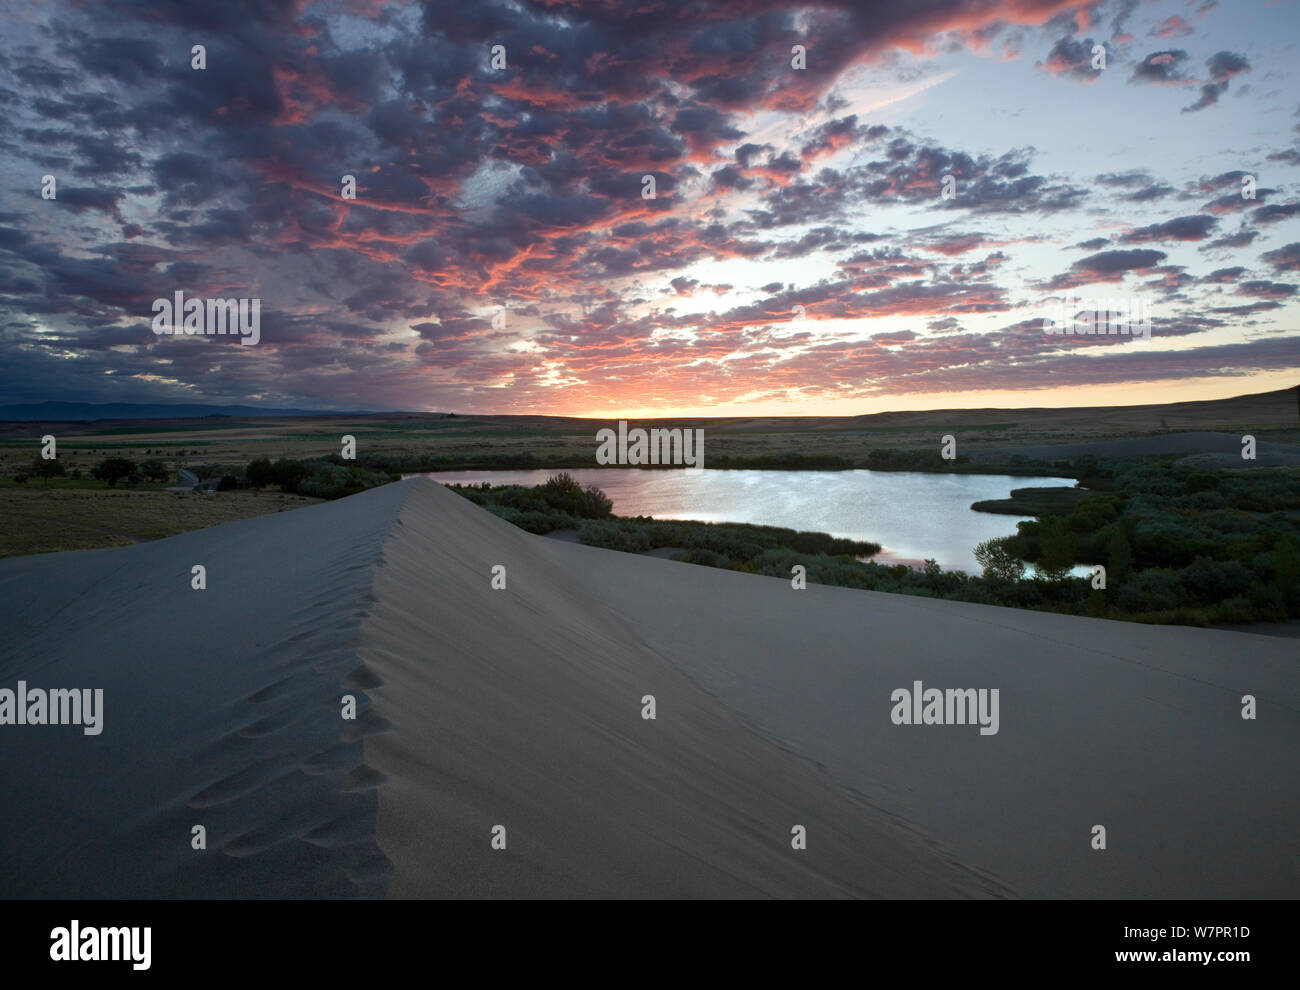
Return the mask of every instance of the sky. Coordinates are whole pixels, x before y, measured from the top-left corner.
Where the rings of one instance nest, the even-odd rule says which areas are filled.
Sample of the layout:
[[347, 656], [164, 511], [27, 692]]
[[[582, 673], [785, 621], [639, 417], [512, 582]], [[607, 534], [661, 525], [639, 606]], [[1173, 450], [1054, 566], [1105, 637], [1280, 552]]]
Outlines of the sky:
[[[930, 408], [1110, 405], [1220, 398], [1300, 383], [1300, 68], [1297, 0], [839, 0], [815, 4], [724, 0], [434, 0], [225, 0], [221, 3], [0, 1], [0, 404], [47, 401], [248, 403], [279, 407], [589, 416], [843, 415]], [[157, 334], [156, 302], [184, 298], [258, 300], [258, 335]], [[1043, 323], [1066, 299], [1118, 301], [1150, 314], [1150, 335], [1049, 335]]]

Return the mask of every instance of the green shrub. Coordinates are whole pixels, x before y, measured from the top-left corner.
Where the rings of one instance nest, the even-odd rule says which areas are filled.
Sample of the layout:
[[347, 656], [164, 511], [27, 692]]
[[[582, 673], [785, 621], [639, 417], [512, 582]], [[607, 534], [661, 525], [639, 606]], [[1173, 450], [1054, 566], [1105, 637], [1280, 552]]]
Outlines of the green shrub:
[[300, 484], [311, 472], [310, 467], [304, 462], [282, 458], [273, 465], [272, 479], [283, 491], [291, 493], [298, 493]]
[[1177, 574], [1170, 570], [1151, 569], [1141, 572], [1119, 587], [1116, 596], [1119, 606], [1126, 611], [1135, 613], [1174, 609], [1182, 603], [1184, 590]]
[[561, 473], [551, 478], [540, 487], [539, 494], [551, 508], [583, 519], [594, 519], [607, 518], [612, 512], [612, 502], [599, 488], [589, 485], [584, 489], [580, 483], [567, 473]]
[[146, 480], [158, 482], [166, 481], [170, 475], [170, 471], [165, 463], [158, 459], [151, 459], [141, 462], [139, 468], [140, 473]]
[[727, 568], [730, 562], [727, 557], [714, 551], [702, 548], [694, 548], [686, 551], [679, 559], [688, 563], [710, 566], [718, 568]]
[[1204, 557], [1199, 557], [1190, 565], [1179, 572], [1179, 579], [1188, 598], [1196, 602], [1216, 603], [1245, 593], [1251, 584], [1252, 576], [1248, 569], [1236, 561], [1217, 561]]
[[1059, 517], [1048, 517], [1040, 520], [1039, 531], [1041, 555], [1035, 564], [1037, 572], [1050, 581], [1062, 581], [1067, 577], [1076, 560], [1077, 548], [1076, 537], [1069, 524], [1068, 519]]
[[1288, 533], [1278, 537], [1274, 552], [1274, 571], [1276, 587], [1284, 602], [1294, 605], [1300, 600], [1300, 540], [1295, 535]]
[[1107, 568], [1108, 578], [1114, 581], [1121, 581], [1128, 577], [1132, 572], [1133, 563], [1131, 550], [1125, 529], [1122, 525], [1115, 528], [1107, 544], [1108, 560]]
[[650, 542], [644, 531], [635, 527], [626, 527], [617, 522], [601, 520], [582, 520], [578, 527], [578, 539], [582, 544], [629, 552], [643, 552], [652, 548]]
[[255, 460], [249, 463], [246, 469], [246, 476], [251, 486], [256, 489], [260, 489], [276, 482], [276, 471], [268, 457]]
[[105, 481], [111, 487], [116, 487], [118, 481], [130, 478], [136, 474], [137, 466], [134, 462], [128, 459], [119, 457], [104, 458], [93, 470], [92, 474], [95, 479]]
[[343, 498], [389, 482], [388, 475], [354, 466], [346, 467], [324, 461], [305, 464], [309, 473], [297, 483], [297, 492], [303, 495], [327, 499]]
[[33, 459], [30, 471], [30, 475], [42, 477], [43, 483], [48, 484], [48, 478], [62, 476], [66, 473], [64, 464], [56, 458], [46, 459], [38, 456]]
[[1024, 570], [1024, 563], [1009, 550], [1007, 537], [982, 541], [974, 549], [974, 555], [983, 570], [983, 576], [986, 580], [1002, 582], [1016, 582], [1022, 577]]

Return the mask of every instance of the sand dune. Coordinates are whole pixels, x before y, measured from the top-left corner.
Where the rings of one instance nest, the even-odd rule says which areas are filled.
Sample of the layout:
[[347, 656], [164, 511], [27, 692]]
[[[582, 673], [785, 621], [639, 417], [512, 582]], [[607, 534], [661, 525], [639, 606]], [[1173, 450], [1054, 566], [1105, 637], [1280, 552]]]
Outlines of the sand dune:
[[[390, 868], [373, 840], [376, 797], [346, 788], [347, 775], [361, 766], [362, 743], [341, 738], [340, 686], [359, 665], [353, 644], [370, 591], [372, 566], [395, 521], [401, 495], [381, 489], [356, 499], [245, 520], [119, 549], [74, 552], [0, 560], [0, 601], [6, 633], [0, 659], [0, 688], [13, 689], [20, 678], [37, 688], [104, 688], [104, 728], [93, 739], [74, 726], [0, 726], [4, 800], [0, 800], [0, 894], [27, 897], [380, 896]], [[191, 567], [199, 563], [207, 570], [207, 589], [191, 590]], [[192, 826], [207, 828], [208, 851], [191, 849]]]
[[[103, 687], [105, 731], [94, 738], [71, 726], [0, 726], [5, 801], [0, 801], [0, 891], [8, 896], [983, 897], [1020, 896], [1297, 896], [1300, 788], [1292, 771], [1300, 737], [1300, 684], [1292, 642], [1249, 634], [1141, 626], [789, 583], [575, 545], [526, 534], [423, 478], [346, 499], [125, 548], [0, 561], [0, 596], [8, 633], [0, 657], [0, 686]], [[920, 680], [928, 687], [1000, 689], [1000, 731], [983, 736], [974, 725], [893, 725], [890, 693]], [[191, 564], [208, 567], [208, 590], [190, 590]], [[339, 696], [356, 696], [361, 718], [340, 719]], [[1259, 719], [1240, 719], [1240, 696], [1258, 697]], [[192, 825], [206, 825], [208, 850], [190, 849]], [[1107, 850], [1089, 848], [1095, 824], [1107, 827]], [[793, 826], [806, 828], [807, 849], [791, 848]], [[491, 589], [493, 566], [505, 566], [506, 589]], [[654, 695], [656, 719], [642, 719], [643, 696]], [[496, 825], [504, 826], [506, 849], [491, 848]]]

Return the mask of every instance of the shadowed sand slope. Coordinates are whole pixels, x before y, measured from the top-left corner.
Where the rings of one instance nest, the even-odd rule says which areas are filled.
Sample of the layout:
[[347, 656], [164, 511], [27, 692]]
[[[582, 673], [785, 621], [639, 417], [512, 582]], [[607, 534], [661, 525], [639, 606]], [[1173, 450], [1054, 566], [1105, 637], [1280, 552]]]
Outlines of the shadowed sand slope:
[[[653, 648], [678, 660], [682, 670], [773, 738], [823, 765], [832, 776], [956, 853], [959, 862], [991, 872], [1022, 896], [1087, 897], [1294, 897], [1300, 895], [1300, 776], [1293, 771], [1300, 748], [1300, 658], [1292, 640], [1234, 632], [1142, 625], [819, 586], [795, 592], [789, 582], [652, 559], [635, 568], [630, 554], [598, 567], [594, 548], [553, 545], [586, 595], [595, 592]], [[985, 737], [972, 725], [894, 725], [890, 694], [918, 681], [927, 689], [998, 688], [1000, 731]], [[1095, 852], [1089, 844], [1095, 824], [1107, 829], [1107, 849]], [[1257, 699], [1258, 719], [1241, 718], [1243, 695]]]
[[[1300, 735], [1295, 643], [1251, 634], [1140, 626], [814, 586], [606, 551], [528, 535], [426, 479], [413, 479], [342, 500], [120, 549], [0, 560], [0, 688], [104, 688], [104, 733], [86, 737], [77, 726], [0, 726], [0, 896], [542, 896], [1204, 896], [1297, 896], [1299, 797], [1294, 766]], [[919, 680], [927, 687], [1000, 689], [999, 732], [984, 736], [973, 725], [894, 726], [890, 693]], [[1240, 719], [1241, 695], [1257, 696], [1259, 719]], [[341, 695], [357, 698], [359, 719], [340, 719]], [[190, 589], [192, 565], [207, 567], [207, 590]], [[1107, 827], [1107, 850], [1090, 849], [1092, 826]], [[207, 828], [207, 850], [191, 849], [191, 828]], [[791, 848], [792, 827], [806, 828], [807, 849]], [[491, 587], [494, 566], [505, 567], [505, 590]], [[654, 695], [656, 719], [642, 719], [645, 695]], [[504, 827], [505, 849], [492, 848], [493, 827]]]
[[[120, 549], [70, 552], [0, 561], [0, 610], [6, 631], [0, 649], [0, 688], [101, 688], [103, 692], [103, 732], [87, 737], [77, 725], [0, 725], [0, 897], [330, 897], [383, 895], [390, 868], [374, 843], [375, 795], [354, 785], [364, 775], [360, 734], [341, 732], [340, 690], [359, 666], [353, 641], [370, 593], [372, 567], [395, 520], [402, 493], [383, 488], [343, 501], [245, 520]], [[193, 565], [206, 567], [206, 591], [191, 588]], [[207, 850], [192, 849], [192, 828], [206, 828]]]
[[[1300, 786], [1292, 769], [1300, 746], [1300, 678], [1294, 644], [1274, 638], [1180, 627], [1154, 627], [817, 586], [795, 592], [788, 582], [584, 547], [523, 534], [425, 480], [415, 480], [376, 582], [377, 605], [362, 631], [362, 654], [385, 682], [373, 698], [398, 731], [366, 738], [366, 761], [391, 777], [380, 790], [379, 841], [397, 868], [391, 893], [835, 893], [878, 895], [991, 893], [943, 870], [912, 836], [924, 836], [952, 859], [1027, 896], [1113, 897], [1294, 896], [1300, 893]], [[1000, 689], [1000, 731], [985, 737], [972, 725], [899, 726], [890, 721], [891, 693], [920, 681], [927, 687]], [[791, 852], [790, 825], [808, 826], [808, 850]], [[489, 829], [506, 825], [508, 850], [490, 851]], [[1240, 718], [1244, 694], [1257, 697], [1259, 719]], [[490, 590], [489, 571], [505, 565], [507, 589]], [[641, 697], [655, 695], [657, 719], [640, 719]], [[1107, 829], [1107, 849], [1090, 847], [1095, 824]]]

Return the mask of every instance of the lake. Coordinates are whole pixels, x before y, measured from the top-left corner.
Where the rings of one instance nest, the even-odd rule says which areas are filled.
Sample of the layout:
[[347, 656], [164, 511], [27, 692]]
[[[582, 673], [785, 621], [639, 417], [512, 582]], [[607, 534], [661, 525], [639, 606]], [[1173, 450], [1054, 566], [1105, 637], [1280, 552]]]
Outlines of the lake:
[[[1012, 488], [1074, 486], [1073, 478], [922, 473], [918, 472], [714, 470], [695, 472], [670, 469], [568, 469], [583, 484], [596, 485], [610, 497], [616, 515], [772, 525], [879, 543], [884, 548], [874, 561], [917, 563], [933, 556], [944, 569], [981, 573], [972, 550], [982, 540], [1014, 534], [1020, 517], [971, 511], [970, 505], [979, 500], [1007, 498]], [[561, 469], [436, 472], [424, 475], [442, 483], [538, 485]], [[1087, 567], [1076, 567], [1075, 573], [1087, 574]]]

